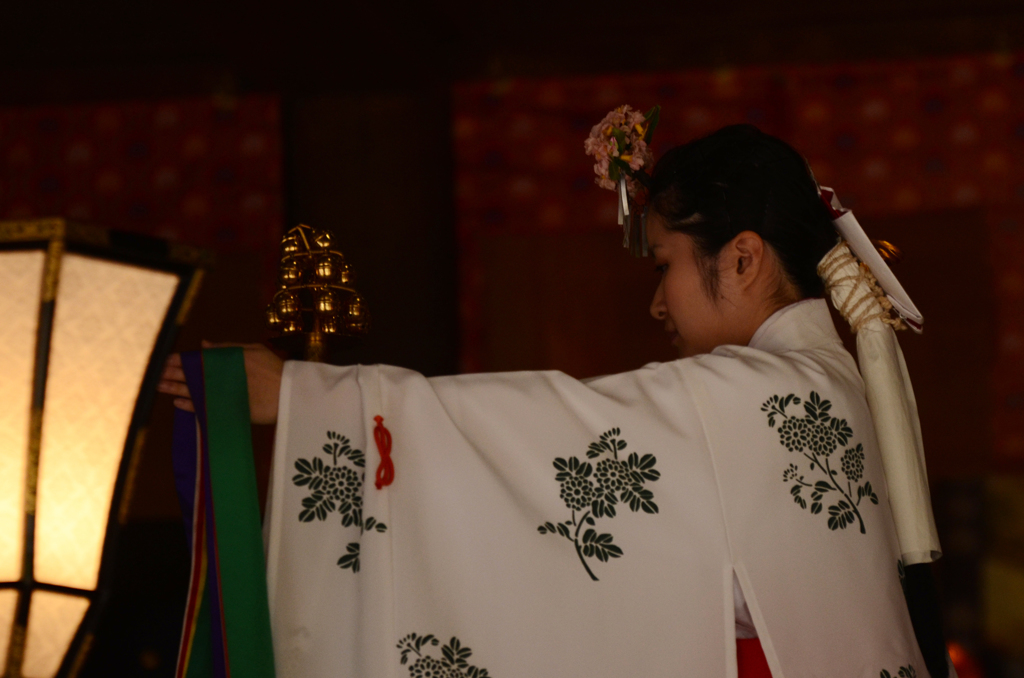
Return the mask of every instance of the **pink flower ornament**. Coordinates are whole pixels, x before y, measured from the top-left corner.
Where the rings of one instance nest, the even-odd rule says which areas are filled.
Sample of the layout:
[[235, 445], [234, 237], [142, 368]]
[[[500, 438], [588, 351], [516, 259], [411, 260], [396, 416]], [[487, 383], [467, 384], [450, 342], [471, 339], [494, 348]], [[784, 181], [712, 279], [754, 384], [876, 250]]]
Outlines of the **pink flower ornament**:
[[641, 185], [647, 185], [647, 174], [641, 171], [654, 161], [649, 148], [649, 141], [658, 121], [660, 107], [656, 106], [645, 114], [624, 105], [609, 112], [591, 131], [584, 143], [585, 154], [595, 157], [595, 181], [602, 189], [615, 190], [620, 179], [625, 179], [630, 197], [635, 197]]

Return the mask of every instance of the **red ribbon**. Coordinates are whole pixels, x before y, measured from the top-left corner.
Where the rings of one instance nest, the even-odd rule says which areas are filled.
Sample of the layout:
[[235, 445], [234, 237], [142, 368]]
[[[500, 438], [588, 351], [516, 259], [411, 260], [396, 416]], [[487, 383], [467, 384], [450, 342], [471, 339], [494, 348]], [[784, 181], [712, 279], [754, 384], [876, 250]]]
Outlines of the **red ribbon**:
[[380, 462], [376, 471], [376, 480], [375, 485], [378, 490], [390, 485], [394, 481], [395, 473], [394, 467], [391, 457], [392, 438], [390, 433], [387, 428], [383, 426], [383, 417], [379, 415], [373, 417], [377, 424], [374, 430], [374, 437], [380, 457]]

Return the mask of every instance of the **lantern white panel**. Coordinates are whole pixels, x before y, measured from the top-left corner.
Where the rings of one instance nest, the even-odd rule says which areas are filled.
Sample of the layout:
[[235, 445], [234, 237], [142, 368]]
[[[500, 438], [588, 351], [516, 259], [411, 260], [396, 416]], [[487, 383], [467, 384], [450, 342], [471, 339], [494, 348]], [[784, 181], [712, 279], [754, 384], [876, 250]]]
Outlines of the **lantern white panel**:
[[37, 590], [32, 595], [30, 606], [22, 671], [23, 678], [50, 678], [55, 675], [90, 604], [87, 598]]
[[63, 259], [57, 296], [43, 416], [36, 519], [35, 578], [39, 581], [87, 590], [95, 589], [113, 491], [131, 417], [152, 350], [178, 283], [177, 275], [70, 254]]
[[8, 652], [11, 632], [15, 614], [18, 595], [17, 591], [13, 589], [2, 589], [0, 592], [0, 666], [5, 666]]
[[0, 252], [0, 581], [15, 581], [21, 577], [23, 546], [25, 474], [29, 435], [34, 362], [45, 256], [43, 251]]

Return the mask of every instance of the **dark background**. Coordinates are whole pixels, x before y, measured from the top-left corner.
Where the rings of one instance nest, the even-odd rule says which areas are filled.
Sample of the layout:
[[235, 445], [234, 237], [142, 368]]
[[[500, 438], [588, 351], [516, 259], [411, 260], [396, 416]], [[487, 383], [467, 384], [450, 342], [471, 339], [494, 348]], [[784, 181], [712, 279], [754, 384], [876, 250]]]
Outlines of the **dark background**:
[[[284, 148], [285, 224], [310, 223], [336, 230], [374, 312], [375, 334], [351, 359], [404, 365], [432, 376], [458, 370], [458, 310], [450, 100], [453, 82], [517, 76], [552, 76], [763, 64], [909, 58], [1024, 49], [1024, 4], [1005, 0], [819, 3], [800, 0], [793, 2], [624, 3], [458, 2], [396, 2], [304, 4], [123, 2], [9, 4], [0, 11], [0, 106], [68, 105], [93, 102], [274, 93], [281, 98]], [[169, 402], [158, 402], [118, 553], [118, 583], [83, 676], [171, 676], [187, 579], [187, 552], [171, 483], [168, 442]], [[221, 253], [178, 345], [193, 348], [201, 338], [261, 342], [264, 271], [244, 254]], [[982, 367], [987, 359], [988, 291], [968, 285], [949, 290], [963, 295], [968, 316], [932, 319], [951, 328], [982, 327], [982, 333], [936, 335], [907, 356], [924, 367], [938, 355], [972, 346]], [[950, 633], [984, 655], [977, 609], [977, 562], [947, 558], [942, 571]], [[969, 465], [980, 457], [964, 455], [963, 480], [936, 487], [937, 515], [945, 529], [969, 535], [978, 531], [978, 484]], [[930, 221], [892, 223], [906, 240], [926, 235]], [[950, 229], [982, 221], [978, 214], [945, 214]], [[917, 378], [919, 391], [943, 386], [934, 370]], [[258, 454], [267, 459], [271, 432], [257, 431]], [[988, 659], [990, 676], [1014, 670], [993, 656]], [[958, 253], [935, 243], [934, 257], [956, 258]], [[966, 266], [981, 276], [986, 261], [967, 258]], [[531, 257], [529, 244], [506, 242]], [[516, 366], [531, 366], [531, 355], [520, 355]], [[951, 418], [935, 411], [936, 426]], [[949, 434], [969, 438], [969, 430]]]

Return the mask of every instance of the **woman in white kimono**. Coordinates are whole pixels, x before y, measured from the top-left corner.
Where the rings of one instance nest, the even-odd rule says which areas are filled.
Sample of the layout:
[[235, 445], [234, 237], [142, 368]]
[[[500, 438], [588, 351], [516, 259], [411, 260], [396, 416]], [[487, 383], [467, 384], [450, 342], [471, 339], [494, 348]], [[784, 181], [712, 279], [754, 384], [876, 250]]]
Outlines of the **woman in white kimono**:
[[[881, 321], [885, 306], [839, 241], [833, 218], [801, 156], [786, 144], [749, 126], [732, 126], [666, 153], [653, 172], [646, 226], [650, 250], [662, 276], [650, 308], [679, 349], [681, 360], [583, 382], [553, 371], [429, 378], [396, 368], [285, 363], [261, 346], [245, 347], [253, 422], [279, 422], [268, 512], [268, 582], [279, 676], [744, 676], [806, 677], [947, 676], [947, 666], [927, 564], [903, 567], [908, 549], [897, 526], [862, 376], [831, 325], [819, 263], [858, 329]], [[160, 386], [181, 408], [191, 408], [178, 364], [172, 357]], [[393, 484], [384, 467], [393, 440]], [[866, 283], [871, 299], [848, 303]]]

